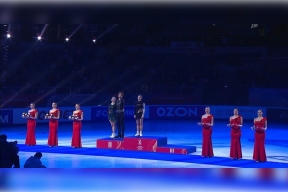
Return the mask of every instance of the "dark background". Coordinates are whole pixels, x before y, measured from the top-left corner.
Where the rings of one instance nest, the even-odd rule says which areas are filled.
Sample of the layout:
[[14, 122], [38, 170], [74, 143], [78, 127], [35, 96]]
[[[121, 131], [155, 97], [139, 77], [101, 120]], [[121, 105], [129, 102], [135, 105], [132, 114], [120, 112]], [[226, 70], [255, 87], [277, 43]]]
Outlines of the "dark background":
[[[273, 3], [268, 4], [252, 3], [248, 4], [238, 3], [216, 3], [212, 4], [186, 3], [171, 4], [167, 3], [111, 4], [95, 3], [71, 4], [26, 3], [14, 5], [2, 2], [0, 9], [1, 14], [1, 86], [0, 90], [1, 108], [14, 107], [25, 107], [32, 102], [36, 102], [38, 106], [50, 106], [51, 102], [55, 101], [63, 105], [69, 105], [74, 95], [84, 95], [82, 105], [105, 105], [119, 90], [124, 91], [127, 103], [132, 104], [139, 94], [143, 94], [148, 104], [191, 104], [214, 105], [254, 105], [255, 99], [250, 90], [275, 88], [275, 96], [279, 89], [288, 89], [287, 79], [288, 29], [287, 21], [288, 17], [287, 4]], [[192, 42], [197, 45], [193, 48], [176, 50], [171, 46], [171, 42]], [[266, 99], [260, 100], [268, 96], [264, 94], [256, 97], [257, 105], [270, 106]], [[49, 24], [42, 36], [42, 40], [38, 42], [37, 37], [46, 25]], [[286, 95], [282, 95], [283, 102], [276, 104], [286, 106]], [[7, 39], [7, 30], [11, 34], [11, 38]], [[73, 34], [68, 42], [64, 40]], [[257, 27], [250, 27], [256, 23]]]

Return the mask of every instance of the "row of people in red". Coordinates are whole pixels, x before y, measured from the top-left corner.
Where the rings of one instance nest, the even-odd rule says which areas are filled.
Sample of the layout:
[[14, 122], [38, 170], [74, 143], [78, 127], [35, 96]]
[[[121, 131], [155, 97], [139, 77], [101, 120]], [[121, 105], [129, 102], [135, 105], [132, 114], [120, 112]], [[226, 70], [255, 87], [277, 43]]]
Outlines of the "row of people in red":
[[[47, 143], [49, 147], [54, 147], [58, 146], [58, 120], [60, 117], [60, 111], [57, 107], [57, 103], [53, 102], [52, 104], [52, 108], [49, 112], [49, 114], [46, 114], [44, 118], [49, 119], [49, 132], [48, 141]], [[31, 102], [30, 107], [31, 109], [26, 113], [22, 113], [22, 118], [27, 118], [27, 129], [25, 145], [30, 146], [36, 145], [36, 139], [35, 132], [36, 124], [36, 120], [38, 116], [38, 112], [35, 108], [35, 104]], [[80, 148], [82, 147], [81, 138], [81, 132], [83, 116], [84, 115], [83, 111], [80, 110], [80, 104], [76, 104], [75, 106], [75, 110], [72, 115], [69, 119], [73, 120], [73, 131], [71, 145], [74, 148]]]
[[[253, 159], [257, 162], [267, 162], [265, 147], [265, 139], [267, 127], [267, 119], [263, 115], [262, 110], [258, 110], [258, 117], [254, 119], [254, 124], [251, 128], [254, 132], [254, 139], [255, 137], [254, 146]], [[242, 158], [241, 139], [241, 128], [243, 124], [243, 118], [239, 114], [238, 108], [233, 111], [234, 115], [230, 117], [228, 126], [232, 128], [230, 133], [231, 137], [230, 152], [230, 158], [233, 159], [238, 159], [238, 160]], [[202, 115], [201, 121], [198, 125], [202, 126], [202, 157], [210, 157], [214, 156], [212, 142], [212, 127], [214, 123], [214, 119], [212, 114], [210, 114], [210, 108], [206, 106], [204, 115]]]
[[[255, 140], [254, 145], [253, 159], [258, 162], [263, 162], [267, 161], [265, 147], [265, 140], [267, 125], [267, 119], [262, 116], [263, 114], [262, 110], [258, 110], [258, 117], [254, 119], [254, 126], [250, 128], [255, 131], [254, 136]], [[231, 129], [231, 136], [230, 155], [231, 159], [242, 159], [241, 138], [241, 128], [243, 124], [243, 118], [237, 113], [239, 113], [238, 109], [234, 109], [234, 115], [230, 117], [230, 122], [228, 125]], [[198, 125], [202, 126], [202, 134], [203, 138], [202, 145], [202, 157], [210, 157], [214, 156], [212, 142], [212, 127], [214, 123], [214, 119], [212, 114], [210, 114], [210, 108], [206, 106], [204, 115], [202, 115], [201, 121]], [[80, 110], [80, 104], [75, 105], [76, 110], [72, 112], [74, 113], [69, 117], [73, 122], [73, 130], [71, 146], [74, 148], [82, 148], [81, 137], [81, 132], [83, 116], [83, 111]], [[59, 110], [56, 103], [52, 103], [52, 108], [47, 116], [48, 119], [50, 119], [49, 124], [49, 130], [48, 145], [51, 147], [58, 146], [58, 121], [60, 114]], [[27, 131], [25, 144], [29, 146], [36, 145], [35, 129], [38, 112], [35, 108], [35, 103], [30, 104], [30, 109], [27, 114], [23, 113], [22, 118], [28, 118], [27, 123]], [[141, 95], [138, 99], [141, 101], [142, 97]]]

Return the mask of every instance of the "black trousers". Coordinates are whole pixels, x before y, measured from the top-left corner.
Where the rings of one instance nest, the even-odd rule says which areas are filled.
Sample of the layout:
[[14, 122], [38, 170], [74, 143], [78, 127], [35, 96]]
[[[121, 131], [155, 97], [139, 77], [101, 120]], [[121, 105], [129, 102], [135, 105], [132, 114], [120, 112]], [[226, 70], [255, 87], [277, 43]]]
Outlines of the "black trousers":
[[117, 116], [117, 121], [118, 133], [118, 137], [124, 138], [124, 133], [125, 129], [124, 122], [124, 112], [119, 112], [121, 113], [117, 113], [116, 118]]
[[20, 168], [20, 160], [18, 155], [14, 155], [12, 159], [12, 162], [14, 166], [14, 168]]

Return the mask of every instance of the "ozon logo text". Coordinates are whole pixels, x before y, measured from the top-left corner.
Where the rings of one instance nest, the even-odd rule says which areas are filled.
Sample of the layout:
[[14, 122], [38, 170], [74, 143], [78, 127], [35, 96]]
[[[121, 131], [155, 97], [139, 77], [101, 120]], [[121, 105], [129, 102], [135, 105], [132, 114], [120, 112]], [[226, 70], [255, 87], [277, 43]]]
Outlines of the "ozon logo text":
[[156, 112], [159, 117], [173, 117], [175, 116], [180, 117], [189, 116], [193, 116], [197, 117], [198, 113], [198, 111], [197, 107], [192, 108], [188, 107], [159, 107]]

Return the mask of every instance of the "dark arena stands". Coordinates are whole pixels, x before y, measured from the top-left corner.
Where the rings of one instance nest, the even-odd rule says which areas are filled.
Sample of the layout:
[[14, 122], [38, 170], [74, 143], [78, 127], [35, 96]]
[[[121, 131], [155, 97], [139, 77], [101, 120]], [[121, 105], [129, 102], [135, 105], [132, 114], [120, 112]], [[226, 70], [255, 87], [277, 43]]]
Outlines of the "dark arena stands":
[[[109, 4], [103, 1], [97, 3], [82, 1], [65, 4], [64, 0], [58, 4], [23, 3], [16, 1], [0, 2], [0, 160], [1, 168], [48, 168], [40, 170], [0, 169], [0, 191], [57, 191], [129, 191], [146, 192], [163, 191], [167, 192], [238, 191], [286, 191], [288, 174], [287, 138], [288, 108], [288, 4], [275, 5], [241, 4], [190, 4], [181, 0], [166, 5], [152, 1], [148, 5], [141, 1], [135, 4]], [[93, 169], [65, 169], [61, 168], [97, 168]], [[116, 139], [120, 124], [122, 132]]]
[[[22, 99], [23, 95], [41, 97], [40, 105], [46, 106], [45, 99], [58, 94], [94, 94], [93, 98], [83, 103], [88, 105], [92, 103], [99, 104], [104, 102], [100, 95], [115, 94], [118, 89], [130, 94], [145, 93], [146, 95], [153, 94], [193, 94], [193, 99], [184, 101], [189, 104], [249, 105], [249, 90], [255, 88], [288, 88], [286, 83], [287, 65], [288, 26], [283, 24], [266, 25], [261, 23], [255, 28], [248, 24], [241, 24], [135, 24], [78, 24], [50, 24], [43, 30], [45, 25], [12, 24], [2, 25], [1, 52], [1, 88], [0, 93], [3, 97], [1, 101], [1, 107], [23, 107], [28, 104], [13, 102]], [[11, 95], [15, 96], [14, 100], [6, 101]], [[7, 29], [11, 34], [12, 38], [7, 38]], [[134, 100], [127, 99], [128, 104], [132, 104]], [[37, 40], [37, 36], [42, 33], [41, 40]], [[71, 36], [68, 42], [64, 40], [67, 36]], [[158, 104], [152, 100], [150, 104]]]

